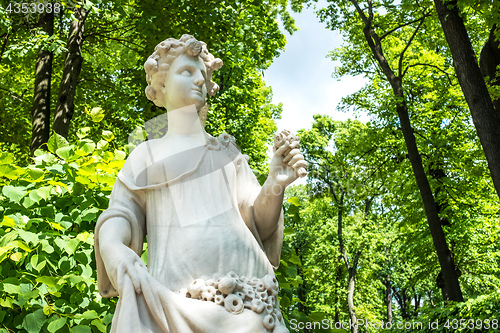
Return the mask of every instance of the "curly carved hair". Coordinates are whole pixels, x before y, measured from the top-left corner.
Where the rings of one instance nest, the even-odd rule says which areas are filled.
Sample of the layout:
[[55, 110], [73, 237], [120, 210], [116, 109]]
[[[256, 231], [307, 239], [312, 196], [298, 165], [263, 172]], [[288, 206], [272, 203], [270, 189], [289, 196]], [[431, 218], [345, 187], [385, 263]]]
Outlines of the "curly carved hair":
[[199, 56], [203, 61], [207, 70], [206, 84], [208, 95], [213, 96], [219, 90], [219, 86], [211, 80], [213, 71], [220, 69], [222, 66], [222, 60], [213, 56], [207, 49], [206, 43], [198, 41], [192, 35], [184, 34], [179, 40], [172, 38], [168, 38], [157, 45], [154, 52], [148, 58], [144, 65], [146, 73], [146, 80], [148, 84], [145, 90], [147, 98], [155, 103], [156, 106], [164, 107], [163, 103], [164, 99], [162, 90], [165, 85], [166, 76], [170, 66], [175, 59], [182, 54], [186, 54], [194, 57]]

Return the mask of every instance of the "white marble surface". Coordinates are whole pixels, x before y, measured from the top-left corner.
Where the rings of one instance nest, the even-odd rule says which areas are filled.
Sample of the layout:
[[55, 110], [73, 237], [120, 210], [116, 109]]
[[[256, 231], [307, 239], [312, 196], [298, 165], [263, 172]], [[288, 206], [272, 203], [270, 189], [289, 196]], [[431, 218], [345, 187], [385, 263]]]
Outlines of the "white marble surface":
[[[97, 262], [99, 291], [103, 297], [120, 296], [112, 324], [112, 332], [127, 333], [149, 332], [154, 333], [249, 332], [288, 332], [283, 323], [277, 296], [278, 287], [274, 272], [279, 264], [283, 233], [282, 201], [285, 187], [295, 180], [306, 164], [298, 148], [298, 140], [281, 140], [271, 160], [269, 175], [264, 185], [260, 186], [248, 165], [248, 157], [239, 152], [232, 137], [227, 133], [215, 138], [204, 132], [206, 94], [215, 94], [219, 87], [211, 80], [213, 71], [221, 67], [222, 62], [207, 52], [206, 45], [195, 40], [192, 36], [185, 35], [179, 40], [169, 39], [160, 43], [145, 64], [148, 84], [146, 95], [158, 105], [167, 108], [168, 130], [163, 137], [143, 142], [131, 153], [119, 175], [110, 198], [109, 208], [99, 217], [96, 228], [95, 249]], [[146, 235], [148, 244], [148, 260], [147, 267], [140, 257]]]

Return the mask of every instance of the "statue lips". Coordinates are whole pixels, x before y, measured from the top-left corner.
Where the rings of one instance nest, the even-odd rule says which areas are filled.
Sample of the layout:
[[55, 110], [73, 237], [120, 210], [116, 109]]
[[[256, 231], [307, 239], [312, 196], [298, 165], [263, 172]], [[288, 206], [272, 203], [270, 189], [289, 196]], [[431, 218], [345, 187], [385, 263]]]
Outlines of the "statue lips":
[[202, 91], [201, 88], [192, 88], [192, 90], [197, 92], [201, 95], [202, 95]]

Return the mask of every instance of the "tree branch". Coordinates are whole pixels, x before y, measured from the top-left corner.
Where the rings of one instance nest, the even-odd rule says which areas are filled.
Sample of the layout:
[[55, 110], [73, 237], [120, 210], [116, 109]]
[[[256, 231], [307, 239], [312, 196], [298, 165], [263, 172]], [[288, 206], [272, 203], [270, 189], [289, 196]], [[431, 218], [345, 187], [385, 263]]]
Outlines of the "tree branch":
[[24, 104], [28, 106], [31, 104], [20, 96], [14, 93], [7, 89], [0, 87], [0, 90], [7, 92], [8, 94]]
[[[93, 36], [100, 36], [106, 39], [113, 40], [117, 41], [118, 42], [125, 47], [133, 51], [138, 52], [140, 51], [138, 50], [143, 48], [145, 47], [127, 40], [118, 38], [111, 37], [97, 33], [94, 33]], [[138, 47], [139, 49], [136, 49], [128, 45], [125, 44], [128, 43]]]
[[372, 21], [367, 18], [364, 12], [360, 7], [357, 1], [358, 0], [350, 0], [353, 5], [355, 6], [356, 10], [360, 16], [362, 20], [365, 25], [366, 26], [370, 26]]
[[4, 40], [3, 39], [2, 47], [0, 53], [0, 62], [2, 58], [6, 48], [8, 39], [10, 35], [8, 34], [10, 33], [5, 33], [5, 34], [1, 36]]
[[86, 34], [84, 34], [84, 38], [97, 35], [101, 35], [117, 31], [121, 29], [128, 28], [119, 36], [121, 36], [128, 31], [132, 30], [135, 26], [135, 25], [133, 22], [132, 24], [126, 25], [120, 27], [114, 28], [116, 29], [98, 31]]
[[420, 19], [420, 23], [419, 24], [408, 41], [405, 47], [401, 53], [399, 57], [398, 70], [398, 77], [402, 79], [402, 70], [404, 53], [405, 53], [411, 44], [417, 33], [423, 24], [425, 20], [425, 19], [429, 14], [424, 13], [423, 17]]
[[417, 22], [421, 20], [425, 17], [425, 15], [421, 17], [412, 21], [399, 25], [385, 33], [380, 37], [380, 40], [382, 40], [389, 35], [399, 29]]
[[417, 63], [409, 65], [404, 69], [403, 76], [405, 75], [409, 68], [419, 66], [426, 66], [434, 68], [443, 73], [446, 75], [451, 86], [452, 84], [452, 82], [450, 78], [450, 74], [448, 73], [444, 70], [435, 65], [423, 63]]

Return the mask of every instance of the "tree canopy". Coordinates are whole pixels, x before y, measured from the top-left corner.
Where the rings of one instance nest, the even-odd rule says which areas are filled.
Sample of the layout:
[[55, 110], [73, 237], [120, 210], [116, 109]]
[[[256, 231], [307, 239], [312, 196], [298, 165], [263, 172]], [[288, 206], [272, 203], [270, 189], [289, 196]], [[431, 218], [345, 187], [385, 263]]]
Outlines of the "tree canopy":
[[[292, 332], [380, 332], [402, 323], [406, 331], [471, 332], [498, 331], [500, 306], [500, 229], [498, 119], [500, 75], [500, 12], [497, 0], [411, 0], [395, 1], [377, 0], [285, 1], [104, 1], [55, 1], [34, 3], [35, 9], [0, 0], [0, 196], [0, 332], [104, 332], [108, 332], [116, 300], [98, 297], [93, 249], [93, 231], [98, 215], [106, 209], [113, 184], [130, 151], [129, 134], [144, 135], [144, 123], [166, 112], [145, 98], [144, 62], [160, 41], [188, 33], [207, 43], [210, 52], [223, 60], [224, 66], [213, 75], [221, 90], [210, 99], [206, 131], [216, 136], [224, 132], [234, 135], [242, 152], [250, 156], [250, 163], [260, 182], [265, 180], [269, 149], [283, 105], [272, 103], [272, 90], [263, 79], [263, 73], [286, 47], [285, 30], [292, 34], [296, 29], [291, 13], [307, 6], [315, 6], [318, 21], [340, 34], [343, 43], [327, 55], [339, 64], [332, 76], [362, 75], [368, 83], [358, 91], [343, 98], [337, 109], [350, 114], [365, 112], [370, 121], [336, 120], [327, 112], [315, 115], [311, 128], [300, 130], [301, 150], [309, 164], [307, 184], [287, 188], [284, 205], [285, 227], [281, 264], [276, 273], [281, 288], [279, 298], [284, 320]], [[366, 326], [369, 321], [383, 326]]]

